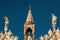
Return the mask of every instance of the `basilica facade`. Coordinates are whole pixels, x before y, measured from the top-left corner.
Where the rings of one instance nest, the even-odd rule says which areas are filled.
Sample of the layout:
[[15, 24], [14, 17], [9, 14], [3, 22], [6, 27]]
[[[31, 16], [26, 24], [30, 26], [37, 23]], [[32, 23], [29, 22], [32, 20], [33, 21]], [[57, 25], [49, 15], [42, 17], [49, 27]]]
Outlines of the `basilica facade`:
[[[33, 18], [31, 9], [31, 5], [30, 4], [29, 9], [26, 21], [24, 24], [24, 40], [35, 40], [35, 35], [34, 37], [35, 33], [35, 24]], [[40, 37], [39, 39], [42, 40], [60, 40], [60, 32], [59, 28], [56, 28], [57, 18], [56, 14], [55, 16], [54, 13], [52, 13], [52, 26], [53, 30], [50, 29], [48, 32], [49, 33], [45, 35]], [[4, 17], [5, 21], [4, 33], [1, 32], [0, 35], [0, 40], [18, 40], [18, 36], [13, 36], [12, 32], [10, 31], [12, 30], [8, 30], [9, 21], [7, 16]], [[20, 38], [21, 38], [21, 37], [20, 36]]]

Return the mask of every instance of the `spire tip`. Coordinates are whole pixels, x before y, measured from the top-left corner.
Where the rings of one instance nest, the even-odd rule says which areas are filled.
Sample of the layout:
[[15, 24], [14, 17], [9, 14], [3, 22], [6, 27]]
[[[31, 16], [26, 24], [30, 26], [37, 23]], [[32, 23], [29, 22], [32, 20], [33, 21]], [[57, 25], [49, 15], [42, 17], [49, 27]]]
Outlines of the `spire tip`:
[[29, 8], [30, 10], [32, 5], [30, 3]]

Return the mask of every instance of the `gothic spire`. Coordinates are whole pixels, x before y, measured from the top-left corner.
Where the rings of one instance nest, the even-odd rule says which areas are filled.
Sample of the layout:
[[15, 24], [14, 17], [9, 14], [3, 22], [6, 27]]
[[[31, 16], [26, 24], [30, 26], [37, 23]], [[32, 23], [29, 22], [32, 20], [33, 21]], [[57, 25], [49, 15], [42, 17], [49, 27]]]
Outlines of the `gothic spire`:
[[29, 23], [34, 23], [32, 14], [31, 9], [31, 3], [29, 6], [28, 16], [27, 17], [26, 23], [31, 24]]

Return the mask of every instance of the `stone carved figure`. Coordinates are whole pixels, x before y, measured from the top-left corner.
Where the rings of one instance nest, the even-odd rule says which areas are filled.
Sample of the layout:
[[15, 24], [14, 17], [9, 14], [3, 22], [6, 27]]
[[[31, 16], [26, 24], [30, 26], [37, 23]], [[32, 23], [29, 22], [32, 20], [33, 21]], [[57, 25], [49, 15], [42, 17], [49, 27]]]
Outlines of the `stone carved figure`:
[[52, 24], [56, 24], [57, 17], [53, 14], [52, 15]]

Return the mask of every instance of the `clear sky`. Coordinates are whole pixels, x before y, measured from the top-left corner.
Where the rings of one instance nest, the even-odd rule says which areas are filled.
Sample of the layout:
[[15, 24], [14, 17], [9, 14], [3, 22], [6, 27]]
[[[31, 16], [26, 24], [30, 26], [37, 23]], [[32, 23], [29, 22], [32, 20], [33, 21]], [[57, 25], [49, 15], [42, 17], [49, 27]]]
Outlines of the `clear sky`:
[[15, 35], [19, 36], [19, 40], [23, 40], [24, 38], [24, 34], [23, 36], [24, 32], [24, 23], [25, 23], [28, 12], [29, 5], [31, 2], [32, 6], [32, 12], [34, 20], [34, 21], [36, 25], [35, 27], [36, 27], [35, 37], [37, 38], [34, 38], [39, 40], [39, 37], [42, 35], [47, 34], [49, 29], [53, 29], [52, 28], [51, 24], [52, 26], [51, 19], [51, 13], [54, 12], [55, 12], [55, 14], [58, 18], [57, 23], [57, 27], [59, 27], [60, 29], [60, 1], [58, 0], [0, 0], [0, 32], [3, 31], [4, 31], [4, 16], [8, 16], [9, 17], [10, 25], [9, 23], [9, 28], [13, 33], [13, 35]]

